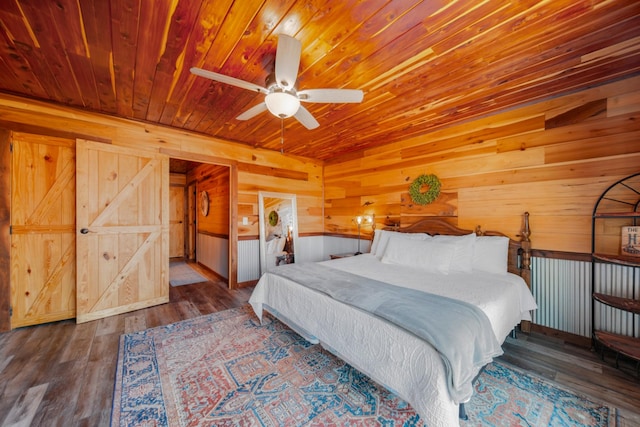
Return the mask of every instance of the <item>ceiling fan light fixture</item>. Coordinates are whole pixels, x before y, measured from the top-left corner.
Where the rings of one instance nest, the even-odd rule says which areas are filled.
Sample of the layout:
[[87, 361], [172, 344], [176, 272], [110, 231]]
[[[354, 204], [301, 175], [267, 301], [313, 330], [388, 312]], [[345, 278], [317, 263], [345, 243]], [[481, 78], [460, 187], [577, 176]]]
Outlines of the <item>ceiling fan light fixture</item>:
[[300, 107], [300, 100], [295, 96], [287, 92], [277, 92], [272, 92], [266, 95], [265, 102], [268, 110], [277, 117], [283, 118], [287, 118], [295, 115]]

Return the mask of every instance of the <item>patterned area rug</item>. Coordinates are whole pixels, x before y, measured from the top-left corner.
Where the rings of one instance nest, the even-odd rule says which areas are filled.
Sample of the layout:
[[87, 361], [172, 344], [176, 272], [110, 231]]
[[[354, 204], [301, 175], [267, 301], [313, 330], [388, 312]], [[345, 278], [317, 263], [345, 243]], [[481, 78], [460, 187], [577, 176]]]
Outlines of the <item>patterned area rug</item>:
[[183, 261], [175, 261], [170, 263], [170, 273], [169, 271], [170, 280], [169, 281], [171, 286], [179, 286], [184, 285], [205, 282], [209, 280], [202, 276], [196, 271], [187, 263]]
[[[311, 345], [276, 319], [267, 315], [261, 326], [249, 306], [245, 306], [157, 328], [121, 336], [112, 415], [112, 426], [345, 426], [423, 426], [422, 421], [408, 404], [317, 345]], [[558, 388], [544, 381], [514, 370], [495, 361], [478, 378], [475, 395], [466, 406], [470, 419], [463, 426], [607, 426], [614, 417], [614, 410]]]

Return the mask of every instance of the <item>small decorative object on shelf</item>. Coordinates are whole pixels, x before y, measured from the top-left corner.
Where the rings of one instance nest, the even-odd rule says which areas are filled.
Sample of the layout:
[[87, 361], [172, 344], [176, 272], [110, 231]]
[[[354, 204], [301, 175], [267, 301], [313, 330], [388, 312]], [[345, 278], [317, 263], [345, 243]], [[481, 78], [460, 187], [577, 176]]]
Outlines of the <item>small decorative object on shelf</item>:
[[626, 255], [640, 257], [640, 227], [630, 226], [622, 227], [621, 240], [622, 244], [621, 249], [621, 255]]
[[[603, 359], [605, 347], [616, 353], [616, 367], [618, 367], [618, 356], [622, 355], [640, 362], [640, 338], [638, 338], [637, 322], [632, 320], [634, 315], [640, 314], [640, 290], [636, 285], [628, 292], [622, 276], [637, 277], [640, 273], [640, 172], [615, 182], [600, 196], [594, 207], [592, 225], [592, 329], [593, 342], [601, 348]], [[621, 274], [602, 274], [608, 268], [605, 264], [614, 264]], [[620, 319], [627, 318], [631, 328], [622, 327]], [[640, 375], [640, 364], [639, 362], [637, 375]]]
[[276, 266], [282, 265], [285, 264], [289, 264], [294, 263], [294, 254], [292, 253], [287, 253], [280, 255], [276, 256]]

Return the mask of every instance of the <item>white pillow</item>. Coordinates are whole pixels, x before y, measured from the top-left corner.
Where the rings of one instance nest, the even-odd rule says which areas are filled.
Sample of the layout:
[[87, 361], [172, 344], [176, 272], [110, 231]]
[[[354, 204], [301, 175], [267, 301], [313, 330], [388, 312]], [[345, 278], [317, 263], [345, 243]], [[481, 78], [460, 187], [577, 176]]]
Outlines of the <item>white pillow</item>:
[[476, 239], [475, 233], [471, 233], [471, 234], [459, 236], [443, 235], [437, 235], [433, 236], [434, 240], [442, 242], [448, 242], [455, 245], [455, 250], [450, 268], [451, 271], [468, 272], [472, 271], [473, 258]]
[[375, 254], [377, 246], [379, 245], [379, 243], [381, 236], [385, 230], [376, 229], [374, 232], [374, 236], [373, 240], [371, 244], [370, 251], [371, 254]]
[[388, 243], [391, 236], [397, 236], [400, 238], [407, 240], [424, 240], [432, 237], [425, 233], [405, 233], [385, 230], [381, 230], [380, 238], [377, 246], [375, 252], [371, 251], [378, 259], [382, 258], [385, 252]]
[[478, 236], [475, 241], [472, 265], [473, 270], [502, 274], [506, 274], [508, 267], [508, 256], [509, 238], [504, 236]]
[[283, 237], [276, 237], [266, 242], [266, 252], [270, 254], [276, 254], [281, 253], [283, 249], [286, 242], [286, 239]]
[[435, 272], [443, 274], [448, 274], [455, 249], [455, 245], [448, 242], [437, 242], [432, 239], [423, 240], [413, 239], [408, 239], [394, 235], [390, 237], [387, 248], [381, 261], [384, 263], [403, 265], [421, 269], [430, 272]]

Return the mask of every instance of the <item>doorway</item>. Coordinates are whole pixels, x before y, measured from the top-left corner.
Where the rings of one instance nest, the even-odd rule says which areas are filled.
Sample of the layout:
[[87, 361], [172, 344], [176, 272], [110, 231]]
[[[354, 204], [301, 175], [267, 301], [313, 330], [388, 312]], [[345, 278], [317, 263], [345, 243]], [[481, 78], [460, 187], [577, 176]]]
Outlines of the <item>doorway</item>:
[[[237, 274], [235, 267], [237, 229], [233, 226], [231, 213], [235, 208], [232, 189], [232, 175], [235, 171], [232, 166], [175, 157], [170, 158], [170, 173], [176, 189], [176, 203], [182, 201], [183, 211], [176, 207], [170, 208], [179, 218], [175, 219], [176, 226], [175, 237], [173, 231], [170, 237], [181, 249], [180, 258], [188, 262], [196, 263], [217, 279], [227, 282], [230, 288], [235, 286]], [[181, 191], [182, 199], [178, 195]]]

